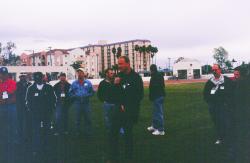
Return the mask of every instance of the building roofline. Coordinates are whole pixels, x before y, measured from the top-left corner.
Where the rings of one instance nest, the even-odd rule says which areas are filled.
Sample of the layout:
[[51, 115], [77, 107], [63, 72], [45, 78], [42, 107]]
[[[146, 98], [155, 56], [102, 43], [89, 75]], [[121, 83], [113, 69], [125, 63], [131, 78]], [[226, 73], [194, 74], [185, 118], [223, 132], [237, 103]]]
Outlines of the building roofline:
[[97, 47], [111, 46], [114, 45], [127, 43], [140, 41], [143, 42], [150, 42], [151, 44], [151, 41], [150, 40], [142, 39], [135, 39], [133, 40], [124, 41], [120, 42], [111, 43], [100, 45], [100, 44], [86, 45], [88, 46], [76, 47], [78, 48], [85, 49], [83, 48]]
[[[89, 45], [80, 47], [65, 49], [53, 49], [44, 53], [48, 54], [47, 53], [49, 52], [62, 51], [64, 55], [65, 54], [69, 54], [69, 51], [71, 51], [78, 48], [82, 49], [86, 48], [97, 47], [112, 46], [120, 44], [130, 43], [131, 42], [136, 42], [140, 41], [141, 42], [150, 42], [151, 44], [151, 41], [146, 39], [133, 39], [135, 40], [131, 40], [119, 42], [110, 43], [102, 45], [98, 44]], [[33, 54], [33, 53], [31, 54], [27, 54], [30, 56], [34, 56], [32, 55], [36, 56], [40, 55], [43, 51], [39, 52]]]

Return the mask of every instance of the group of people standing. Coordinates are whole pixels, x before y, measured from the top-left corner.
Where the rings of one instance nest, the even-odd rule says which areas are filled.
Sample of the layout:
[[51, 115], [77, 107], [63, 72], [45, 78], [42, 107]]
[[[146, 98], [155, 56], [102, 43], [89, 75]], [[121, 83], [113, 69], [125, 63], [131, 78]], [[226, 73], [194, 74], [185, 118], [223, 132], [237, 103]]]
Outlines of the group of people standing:
[[[94, 131], [92, 126], [90, 98], [95, 94], [91, 81], [85, 79], [84, 68], [76, 69], [78, 78], [71, 84], [67, 82], [65, 73], [59, 74], [59, 82], [52, 86], [44, 80], [44, 76], [40, 71], [33, 74], [34, 83], [30, 83], [24, 74], [20, 76], [20, 81], [17, 83], [9, 78], [7, 67], [1, 67], [0, 70], [0, 106], [0, 123], [1, 127], [0, 134], [1, 145], [3, 145], [1, 158], [8, 163], [16, 162], [14, 153], [16, 145], [25, 142], [30, 141], [31, 147], [32, 163], [41, 161], [42, 157], [46, 157], [46, 152], [50, 146], [48, 142], [48, 136], [52, 134], [56, 136], [59, 135], [66, 135], [69, 133], [68, 126], [68, 116], [69, 108], [73, 105], [75, 116], [75, 128], [74, 133], [78, 136], [92, 137]], [[108, 145], [107, 162], [119, 162], [120, 158], [119, 153], [119, 139], [121, 133], [125, 140], [125, 154], [124, 159], [128, 162], [132, 162], [133, 158], [133, 130], [134, 126], [138, 121], [141, 101], [144, 96], [144, 90], [142, 78], [130, 66], [130, 60], [127, 56], [122, 56], [118, 59], [119, 73], [115, 73], [112, 69], [107, 69], [105, 72], [106, 77], [99, 85], [97, 94], [99, 99], [103, 102], [104, 120], [107, 131], [107, 139]], [[152, 125], [147, 128], [154, 135], [164, 135], [163, 103], [165, 94], [165, 86], [163, 76], [158, 73], [156, 65], [151, 65], [150, 69], [152, 73], [150, 84], [150, 99], [153, 104], [153, 116]], [[83, 135], [81, 131], [81, 119], [82, 115], [84, 119], [83, 127]], [[54, 126], [52, 119], [56, 120]], [[53, 127], [53, 134], [51, 132]]]
[[241, 150], [249, 150], [250, 136], [250, 87], [249, 82], [250, 82], [247, 68], [243, 66], [236, 67], [234, 71], [234, 77], [230, 78], [222, 75], [222, 71], [219, 65], [215, 64], [212, 68], [213, 76], [210, 80], [208, 80], [204, 88], [204, 98], [208, 105], [209, 111], [213, 122], [214, 122], [216, 133], [217, 138], [215, 142], [216, 145], [223, 145], [224, 149], [222, 158], [224, 162], [243, 162], [239, 161], [245, 157]]
[[[119, 158], [119, 147], [118, 142], [119, 134], [124, 132], [125, 144], [125, 158], [129, 163], [133, 158], [133, 129], [134, 125], [138, 122], [140, 103], [144, 96], [143, 82], [140, 76], [131, 69], [129, 59], [126, 57], [121, 57], [118, 61], [119, 68], [120, 72], [117, 74], [111, 69], [107, 69], [105, 72], [106, 77], [99, 85], [97, 94], [99, 99], [103, 102], [105, 125], [107, 129], [109, 146], [109, 158], [110, 162], [118, 162]], [[151, 70], [150, 93], [150, 99], [153, 103], [154, 108], [153, 111], [153, 115], [152, 126], [148, 127], [148, 130], [152, 132], [153, 135], [165, 135], [164, 129], [163, 106], [163, 101], [165, 94], [165, 86], [164, 79], [162, 75], [158, 73], [156, 65], [151, 65], [150, 70]]]

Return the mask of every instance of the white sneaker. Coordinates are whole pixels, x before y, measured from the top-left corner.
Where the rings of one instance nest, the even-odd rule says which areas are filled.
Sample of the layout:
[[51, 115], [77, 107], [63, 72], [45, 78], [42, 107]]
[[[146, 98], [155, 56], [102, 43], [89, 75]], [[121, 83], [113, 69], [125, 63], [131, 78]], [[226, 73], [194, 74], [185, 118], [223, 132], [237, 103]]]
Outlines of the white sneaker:
[[161, 135], [161, 136], [165, 135], [165, 132], [163, 131], [156, 130], [151, 134], [156, 135]]
[[153, 126], [151, 126], [146, 129], [151, 132], [152, 132], [156, 130]]
[[221, 144], [221, 140], [217, 139], [219, 140], [216, 140], [215, 144], [217, 144], [215, 145]]

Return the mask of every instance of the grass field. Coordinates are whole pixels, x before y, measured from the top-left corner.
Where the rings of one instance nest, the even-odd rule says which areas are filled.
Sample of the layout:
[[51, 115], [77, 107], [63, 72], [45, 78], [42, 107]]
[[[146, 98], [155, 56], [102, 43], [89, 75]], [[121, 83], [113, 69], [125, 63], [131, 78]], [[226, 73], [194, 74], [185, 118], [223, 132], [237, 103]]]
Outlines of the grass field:
[[[197, 83], [195, 84], [188, 84], [170, 85], [166, 87], [167, 95], [165, 101], [165, 105], [164, 109], [165, 113], [165, 121], [166, 135], [158, 137], [152, 135], [146, 131], [146, 127], [151, 124], [151, 117], [152, 111], [151, 104], [148, 99], [148, 89], [145, 87], [145, 96], [142, 102], [139, 122], [134, 129], [135, 141], [135, 162], [142, 163], [207, 163], [219, 162], [217, 158], [220, 154], [220, 149], [214, 145], [215, 139], [213, 125], [210, 119], [207, 107], [203, 100], [202, 93], [204, 83]], [[95, 96], [92, 100], [92, 106], [93, 112], [92, 112], [94, 131], [94, 135], [92, 139], [88, 140], [71, 136], [67, 138], [65, 155], [69, 163], [77, 162], [81, 163], [85, 162], [92, 163], [100, 163], [105, 162], [107, 144], [103, 119], [102, 105]], [[70, 122], [74, 122], [72, 118]], [[73, 123], [71, 123], [71, 127], [73, 127]]]
[[[167, 85], [166, 90], [167, 94], [164, 107], [166, 135], [164, 136], [153, 136], [145, 129], [151, 124], [152, 110], [150, 101], [148, 99], [148, 89], [145, 87], [145, 96], [142, 102], [139, 121], [134, 129], [135, 151], [135, 163], [213, 163], [220, 162], [222, 147], [214, 144], [215, 138], [214, 128], [209, 115], [207, 106], [203, 99], [202, 93], [204, 85], [204, 83], [195, 83], [191, 84], [187, 84]], [[74, 136], [73, 132], [67, 136], [50, 136], [49, 146], [50, 154], [48, 157], [51, 163], [102, 163], [106, 162], [107, 144], [107, 139], [104, 125], [102, 103], [100, 103], [95, 95], [91, 100], [92, 108], [92, 113], [94, 133], [93, 137], [91, 139], [87, 139], [82, 136], [78, 137]], [[70, 129], [74, 129], [74, 109], [71, 107], [70, 114]], [[20, 146], [21, 152], [20, 156], [23, 158], [26, 152]], [[24, 161], [24, 163], [34, 163], [30, 161]], [[42, 163], [46, 163], [49, 161], [42, 161]], [[123, 148], [121, 148], [121, 153], [123, 153]], [[27, 159], [30, 160], [29, 153]], [[120, 144], [124, 144], [122, 140]]]

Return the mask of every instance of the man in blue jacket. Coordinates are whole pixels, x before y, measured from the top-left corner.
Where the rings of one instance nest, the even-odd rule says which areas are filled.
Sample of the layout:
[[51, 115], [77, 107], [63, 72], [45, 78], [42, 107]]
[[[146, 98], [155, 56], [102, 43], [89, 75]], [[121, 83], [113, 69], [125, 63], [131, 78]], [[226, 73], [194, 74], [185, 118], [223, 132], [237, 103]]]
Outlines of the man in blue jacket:
[[73, 103], [75, 110], [75, 116], [76, 130], [76, 134], [79, 135], [80, 133], [80, 127], [81, 117], [83, 113], [84, 121], [84, 133], [86, 136], [90, 136], [92, 131], [91, 113], [90, 100], [90, 96], [91, 98], [94, 94], [93, 86], [92, 85], [90, 81], [85, 79], [84, 69], [82, 68], [78, 68], [77, 71], [78, 79], [73, 82], [70, 88], [70, 92], [69, 90], [70, 95], [73, 99]]

